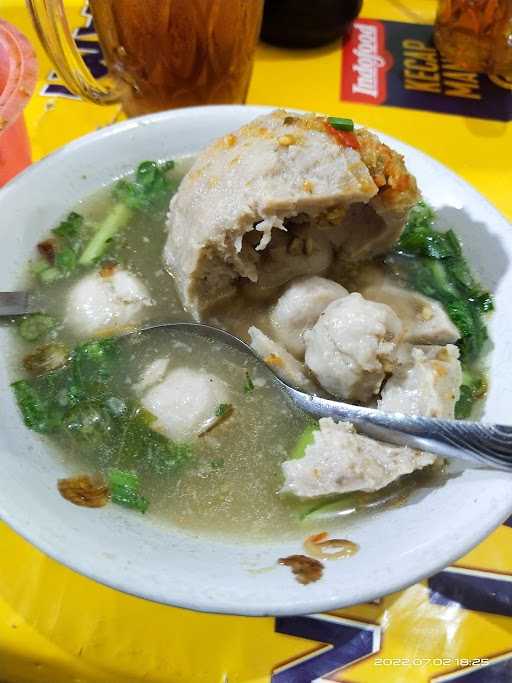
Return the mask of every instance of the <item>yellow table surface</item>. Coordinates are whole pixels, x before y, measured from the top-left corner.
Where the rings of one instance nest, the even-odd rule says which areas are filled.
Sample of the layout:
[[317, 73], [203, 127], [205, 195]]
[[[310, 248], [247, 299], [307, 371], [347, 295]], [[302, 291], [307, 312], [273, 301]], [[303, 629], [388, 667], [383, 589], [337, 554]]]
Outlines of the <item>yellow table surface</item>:
[[[322, 646], [314, 641], [275, 633], [275, 620], [203, 615], [149, 603], [108, 589], [80, 576], [52, 561], [0, 523], [0, 681], [12, 683], [201, 683], [269, 683], [272, 670], [288, 660], [295, 660]], [[337, 46], [296, 53], [260, 45], [248, 102], [317, 110], [351, 117], [361, 124], [376, 128], [418, 147], [455, 170], [491, 200], [505, 215], [512, 216], [510, 163], [512, 136], [510, 124], [389, 107], [377, 107], [339, 102], [340, 53]], [[504, 607], [500, 615], [431, 602], [425, 582], [371, 604], [338, 611], [338, 617], [382, 626], [380, 658], [425, 658], [408, 665], [401, 660], [379, 662], [373, 656], [347, 667], [329, 679], [354, 683], [403, 683], [449, 680], [443, 675], [458, 668], [457, 658], [483, 658], [506, 662], [512, 655], [512, 621], [510, 608]], [[77, 136], [118, 119], [118, 107], [101, 108], [78, 101], [35, 97], [28, 106], [26, 117], [36, 159]], [[457, 564], [477, 571], [506, 587], [512, 579], [512, 529], [503, 525]], [[365, 0], [362, 16], [418, 23], [432, 23], [436, 4], [433, 0]], [[36, 46], [37, 41], [21, 0], [0, 0], [0, 16], [18, 25]], [[72, 24], [83, 25], [80, 0], [68, 2]], [[38, 93], [51, 70], [48, 60], [38, 47], [41, 69]], [[501, 678], [489, 678], [485, 671], [476, 681], [512, 681], [512, 668]]]

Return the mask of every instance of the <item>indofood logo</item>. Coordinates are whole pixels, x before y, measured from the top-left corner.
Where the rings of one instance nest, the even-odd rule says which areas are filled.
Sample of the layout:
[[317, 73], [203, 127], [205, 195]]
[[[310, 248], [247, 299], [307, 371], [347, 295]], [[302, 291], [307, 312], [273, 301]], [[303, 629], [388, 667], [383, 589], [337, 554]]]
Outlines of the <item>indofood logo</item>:
[[343, 73], [341, 99], [374, 104], [379, 104], [385, 101], [387, 96], [386, 73], [392, 65], [392, 58], [385, 49], [385, 36], [383, 23], [377, 21], [361, 19], [354, 22], [352, 33], [343, 51]]

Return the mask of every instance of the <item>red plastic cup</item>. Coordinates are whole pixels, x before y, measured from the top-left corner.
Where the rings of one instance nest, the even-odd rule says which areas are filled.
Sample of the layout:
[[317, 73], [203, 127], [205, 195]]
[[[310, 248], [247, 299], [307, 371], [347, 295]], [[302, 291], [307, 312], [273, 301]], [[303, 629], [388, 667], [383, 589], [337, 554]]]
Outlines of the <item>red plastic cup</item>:
[[23, 115], [23, 111], [33, 93], [37, 78], [37, 63], [34, 51], [27, 39], [13, 26], [4, 20], [0, 20], [0, 187], [31, 163], [31, 150]]

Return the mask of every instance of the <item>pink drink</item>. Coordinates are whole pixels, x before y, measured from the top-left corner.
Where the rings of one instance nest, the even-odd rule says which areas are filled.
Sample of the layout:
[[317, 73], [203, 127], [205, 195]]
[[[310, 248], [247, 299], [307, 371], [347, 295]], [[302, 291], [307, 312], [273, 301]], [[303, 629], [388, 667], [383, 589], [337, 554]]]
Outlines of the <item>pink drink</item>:
[[0, 19], [0, 186], [4, 184], [31, 162], [30, 146], [23, 116], [23, 111], [33, 92], [37, 76], [37, 64], [34, 52], [29, 42], [16, 28], [7, 22]]

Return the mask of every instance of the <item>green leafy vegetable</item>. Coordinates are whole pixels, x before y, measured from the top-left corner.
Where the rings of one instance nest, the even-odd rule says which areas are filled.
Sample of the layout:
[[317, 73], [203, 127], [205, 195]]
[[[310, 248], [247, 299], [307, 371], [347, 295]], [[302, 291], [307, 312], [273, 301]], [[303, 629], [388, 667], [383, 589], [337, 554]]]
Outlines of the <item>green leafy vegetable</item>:
[[138, 475], [133, 472], [124, 471], [117, 469], [113, 469], [109, 472], [108, 481], [111, 494], [111, 499], [114, 503], [137, 510], [144, 513], [148, 510], [149, 502], [145, 497], [140, 494], [140, 481]]
[[456, 418], [468, 417], [475, 402], [485, 395], [486, 386], [483, 374], [474, 368], [488, 338], [484, 315], [494, 309], [492, 295], [481, 287], [464, 258], [460, 242], [453, 230], [439, 232], [434, 228], [435, 212], [426, 204], [420, 201], [410, 212], [406, 227], [396, 247], [395, 254], [387, 259], [398, 275], [405, 278], [413, 288], [425, 295], [441, 302], [450, 318], [459, 330], [461, 338], [458, 342], [464, 375], [460, 398], [455, 408]]
[[47, 401], [38, 387], [25, 380], [21, 380], [12, 384], [16, 399], [24, 420], [25, 425], [30, 429], [40, 433], [47, 433], [52, 431], [53, 426], [50, 421], [49, 409]]
[[215, 416], [218, 417], [224, 417], [231, 413], [233, 409], [232, 405], [228, 403], [222, 403], [217, 406], [217, 407], [215, 411]]
[[[15, 382], [12, 386], [26, 426], [40, 433], [57, 433], [79, 446], [87, 449], [90, 455], [101, 453], [102, 462], [128, 470], [148, 471], [160, 474], [173, 472], [193, 459], [193, 451], [191, 445], [173, 442], [152, 428], [155, 417], [142, 408], [137, 402], [122, 399], [112, 393], [112, 379], [122, 365], [122, 354], [119, 339], [102, 339], [79, 344], [71, 353], [65, 366], [32, 379]], [[116, 495], [124, 504], [142, 510], [148, 503], [137, 492], [137, 496], [123, 489], [119, 489]]]
[[18, 329], [21, 336], [24, 340], [32, 342], [37, 340], [47, 335], [49, 331], [55, 327], [56, 323], [55, 319], [47, 315], [38, 313], [32, 315], [26, 316], [19, 323]]
[[49, 284], [67, 276], [77, 268], [78, 256], [89, 228], [85, 223], [83, 216], [75, 212], [71, 212], [57, 227], [53, 229], [51, 238], [39, 243], [38, 248], [45, 258], [37, 262], [32, 269], [43, 284]]
[[114, 186], [113, 195], [120, 202], [131, 209], [146, 212], [152, 212], [164, 209], [168, 203], [170, 192], [176, 189], [175, 185], [166, 175], [168, 171], [174, 167], [174, 161], [169, 161], [159, 164], [153, 161], [146, 161], [139, 164], [133, 181], [122, 179]]
[[182, 466], [193, 457], [193, 451], [191, 445], [173, 442], [151, 428], [151, 424], [155, 421], [155, 417], [138, 405], [132, 405], [128, 415], [119, 422], [120, 432], [117, 441], [117, 460], [124, 465], [136, 465], [141, 468], [161, 474], [174, 471]]
[[459, 344], [462, 361], [466, 364], [475, 363], [487, 339], [487, 330], [482, 314], [493, 310], [492, 296], [481, 287], [474, 277], [462, 254], [462, 250], [459, 240], [452, 230], [442, 233], [434, 229], [435, 214], [431, 208], [423, 202], [419, 202], [411, 211], [406, 227], [396, 247], [395, 254], [388, 261], [397, 268], [399, 274], [406, 277], [412, 287], [423, 294], [441, 302], [453, 323], [457, 326], [461, 334]]
[[250, 374], [247, 370], [245, 374], [244, 393], [248, 394], [254, 390], [255, 386]]
[[64, 239], [68, 244], [73, 245], [80, 236], [84, 221], [84, 217], [75, 212], [71, 212], [64, 221], [61, 222], [57, 227], [52, 230], [53, 234]]
[[62, 427], [62, 422], [66, 409], [76, 402], [70, 385], [68, 368], [64, 367], [31, 380], [21, 380], [12, 384], [16, 399], [26, 426], [39, 433], [52, 433]]
[[77, 256], [71, 247], [65, 247], [61, 250], [55, 254], [55, 267], [65, 276], [70, 273], [76, 268], [77, 264]]
[[147, 213], [162, 211], [168, 204], [171, 193], [176, 190], [176, 184], [169, 179], [166, 174], [174, 166], [174, 162], [170, 161], [159, 164], [153, 161], [144, 161], [138, 167], [133, 181], [123, 179], [117, 182], [113, 190], [113, 196], [117, 202], [107, 215], [96, 231], [87, 245], [79, 260], [80, 265], [86, 266], [96, 262], [107, 250], [109, 245], [113, 239], [129, 222], [135, 211]]
[[70, 213], [52, 232], [51, 238], [39, 244], [39, 249], [45, 258], [35, 263], [32, 270], [43, 284], [50, 284], [71, 274], [79, 267], [88, 267], [98, 262], [107, 252], [111, 246], [115, 237], [127, 226], [135, 212], [159, 212], [167, 207], [171, 195], [177, 188], [177, 183], [167, 177], [167, 171], [174, 167], [174, 162], [168, 161], [161, 164], [153, 161], [145, 161], [138, 166], [133, 181], [122, 179], [114, 186], [113, 195], [116, 202], [96, 227], [86, 223], [83, 216], [75, 212]]
[[447, 233], [442, 233], [434, 229], [435, 214], [431, 208], [421, 200], [410, 212], [407, 224], [398, 243], [399, 250], [411, 254], [439, 259], [460, 255], [460, 246], [457, 238], [453, 232]]
[[330, 125], [336, 129], [339, 130], [352, 132], [354, 129], [354, 124], [353, 120], [348, 118], [334, 117], [328, 117], [327, 120]]
[[494, 311], [494, 301], [491, 294], [487, 292], [485, 292], [475, 297], [474, 302], [479, 308], [482, 313], [486, 313]]
[[111, 338], [96, 340], [81, 344], [74, 349], [72, 360], [72, 371], [73, 377], [77, 384], [81, 386], [84, 392], [97, 396], [105, 391], [113, 373], [120, 356], [120, 348], [118, 340]]
[[69, 432], [75, 436], [82, 442], [93, 448], [98, 448], [109, 445], [113, 434], [113, 424], [112, 419], [100, 401], [93, 401], [82, 400], [66, 414], [64, 420], [64, 425]]
[[458, 419], [464, 419], [470, 417], [474, 404], [485, 396], [487, 389], [487, 384], [484, 374], [476, 370], [470, 371], [466, 369], [463, 373], [463, 381], [460, 390], [460, 397], [455, 408], [455, 417]]

